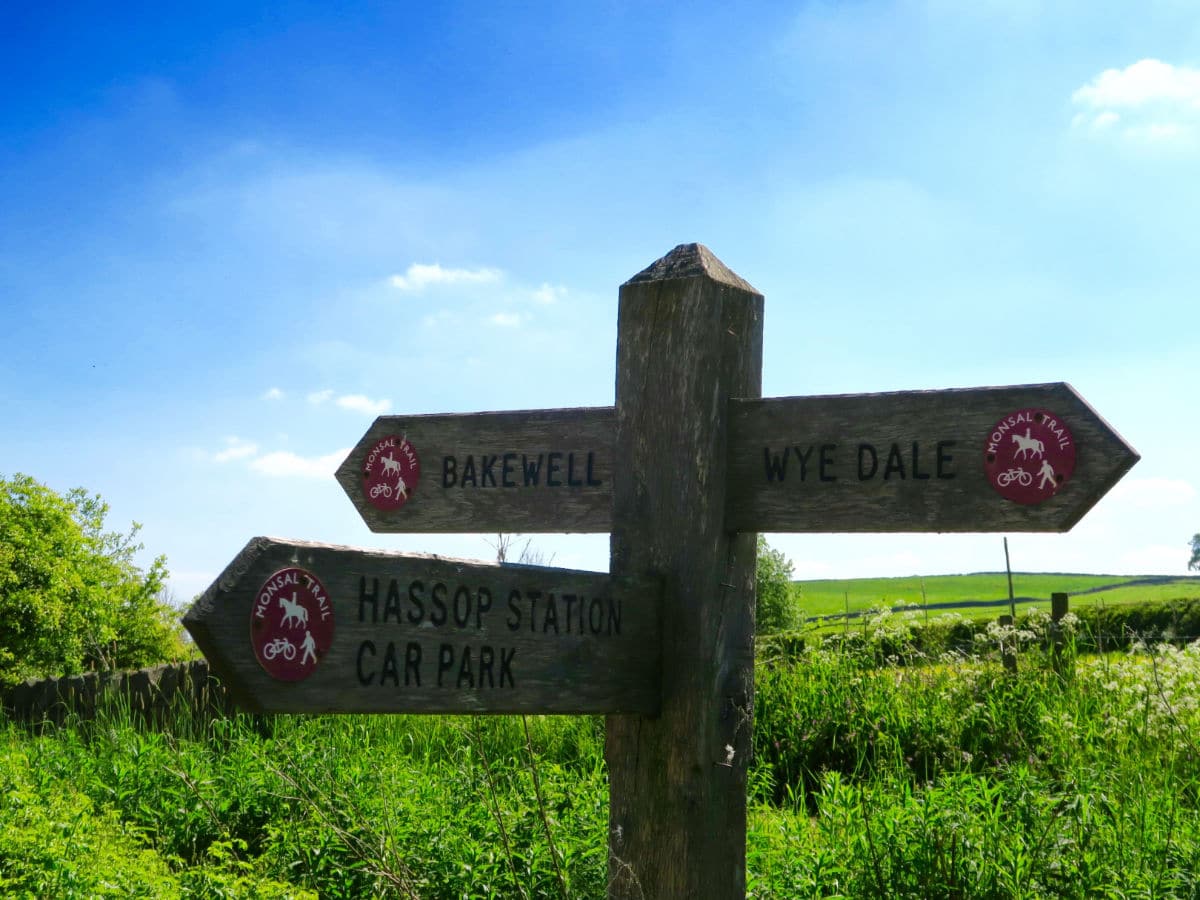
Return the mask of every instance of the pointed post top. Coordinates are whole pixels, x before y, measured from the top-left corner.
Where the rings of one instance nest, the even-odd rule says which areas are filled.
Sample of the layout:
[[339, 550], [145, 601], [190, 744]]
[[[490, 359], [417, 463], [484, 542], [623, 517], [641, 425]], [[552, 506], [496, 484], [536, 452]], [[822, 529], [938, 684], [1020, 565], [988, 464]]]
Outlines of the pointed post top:
[[704, 245], [697, 243], [679, 245], [661, 258], [628, 280], [627, 285], [650, 282], [699, 277], [707, 277], [714, 281], [755, 294], [762, 295], [755, 288], [731, 270]]

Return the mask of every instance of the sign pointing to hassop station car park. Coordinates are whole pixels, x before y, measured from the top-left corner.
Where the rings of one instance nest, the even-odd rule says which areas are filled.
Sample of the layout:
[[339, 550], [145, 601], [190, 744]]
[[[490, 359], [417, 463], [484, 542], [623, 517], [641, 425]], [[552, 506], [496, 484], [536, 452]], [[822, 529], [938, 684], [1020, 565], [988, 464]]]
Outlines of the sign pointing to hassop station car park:
[[185, 624], [234, 697], [247, 709], [260, 712], [612, 713], [657, 711], [658, 587], [651, 581], [630, 584], [618, 592], [608, 574], [526, 566], [502, 566], [429, 556], [407, 555], [305, 542], [254, 538], [186, 614]]
[[681, 245], [620, 287], [616, 395], [614, 407], [378, 418], [340, 466], [336, 476], [370, 529], [382, 532], [611, 532], [610, 574], [495, 565], [254, 538], [188, 612], [184, 623], [234, 696], [251, 710], [283, 712], [605, 712], [610, 801], [609, 896], [622, 898], [739, 897], [745, 892], [746, 791], [754, 714], [755, 532], [1052, 531], [1069, 529], [1139, 459], [1136, 453], [1067, 384], [761, 399], [763, 297], [700, 244]]
[[[1068, 384], [1059, 383], [1005, 387], [761, 399], [730, 399], [725, 524], [730, 531], [805, 532], [908, 532], [1063, 531], [1072, 527], [1135, 463], [1139, 457]], [[614, 407], [378, 418], [337, 471], [338, 480], [370, 528], [378, 532], [609, 532], [613, 483], [623, 476], [614, 455]], [[664, 460], [663, 465], [705, 466], [705, 460]]]

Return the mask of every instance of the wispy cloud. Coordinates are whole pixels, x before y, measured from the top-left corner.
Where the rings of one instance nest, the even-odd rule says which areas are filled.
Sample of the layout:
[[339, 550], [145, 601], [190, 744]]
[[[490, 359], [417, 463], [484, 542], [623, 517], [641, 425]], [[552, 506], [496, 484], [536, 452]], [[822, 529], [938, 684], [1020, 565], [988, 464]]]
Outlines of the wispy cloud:
[[348, 454], [350, 448], [345, 448], [329, 454], [315, 457], [304, 457], [289, 451], [277, 451], [257, 457], [250, 462], [250, 469], [272, 477], [321, 478], [329, 478]]
[[258, 448], [255, 443], [245, 441], [235, 436], [231, 436], [225, 439], [226, 448], [213, 454], [212, 458], [215, 462], [224, 463], [253, 456], [257, 453]]
[[508, 313], [503, 312], [492, 314], [487, 320], [492, 324], [501, 327], [515, 327], [521, 324], [522, 318], [519, 313]]
[[1173, 65], [1154, 58], [1145, 58], [1122, 69], [1108, 68], [1072, 93], [1072, 101], [1080, 110], [1072, 120], [1073, 127], [1099, 135], [1112, 134], [1145, 143], [1175, 143], [1193, 137], [1195, 124], [1200, 121], [1200, 69]]
[[282, 400], [285, 396], [284, 392], [279, 387], [271, 387], [266, 390], [262, 396], [262, 399], [267, 400]]
[[555, 303], [567, 295], [567, 290], [564, 286], [558, 285], [551, 285], [547, 283], [543, 283], [540, 287], [532, 293], [532, 298], [537, 302], [541, 304], [548, 305]]
[[219, 464], [241, 462], [252, 471], [274, 477], [324, 478], [333, 473], [349, 452], [349, 448], [318, 456], [307, 457], [288, 451], [260, 452], [259, 444], [231, 435], [224, 440], [224, 448], [215, 452], [197, 451], [200, 458]]
[[341, 408], [373, 415], [381, 415], [390, 408], [390, 400], [385, 399], [373, 400], [364, 395], [358, 394], [351, 394], [338, 397], [335, 403]]
[[423, 264], [415, 263], [410, 265], [404, 274], [391, 276], [389, 281], [392, 286], [401, 291], [412, 292], [420, 291], [429, 286], [444, 285], [490, 283], [499, 281], [504, 276], [500, 270], [492, 268], [466, 269], [444, 268], [439, 264]]
[[377, 415], [381, 414], [390, 408], [390, 399], [372, 399], [362, 394], [346, 394], [338, 396], [333, 389], [325, 389], [308, 393], [306, 400], [316, 407], [331, 401], [340, 408], [357, 412], [362, 412]]

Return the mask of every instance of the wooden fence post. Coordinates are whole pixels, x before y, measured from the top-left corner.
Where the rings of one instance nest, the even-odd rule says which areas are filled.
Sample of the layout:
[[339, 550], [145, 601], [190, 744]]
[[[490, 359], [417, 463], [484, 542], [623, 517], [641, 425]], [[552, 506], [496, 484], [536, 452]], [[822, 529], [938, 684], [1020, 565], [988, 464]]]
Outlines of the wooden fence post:
[[[1002, 659], [1005, 670], [1011, 673], [1016, 673], [1018, 667], [1016, 649], [1011, 642], [1007, 643], [1002, 643], [1001, 648]], [[1010, 614], [1003, 614], [998, 617], [998, 623], [1002, 628], [1015, 626], [1015, 618]]]
[[1062, 620], [1068, 612], [1069, 604], [1068, 593], [1056, 593], [1051, 594], [1051, 626], [1052, 648], [1052, 662], [1054, 670], [1060, 677], [1065, 676], [1064, 667], [1063, 652], [1065, 644], [1062, 627]]
[[613, 510], [610, 574], [661, 577], [661, 712], [659, 717], [612, 715], [607, 718], [606, 756], [610, 777], [609, 890], [610, 898], [744, 897], [747, 769], [752, 748], [755, 534], [725, 531], [728, 399], [760, 397], [763, 297], [700, 244], [682, 245], [621, 286], [619, 304]]

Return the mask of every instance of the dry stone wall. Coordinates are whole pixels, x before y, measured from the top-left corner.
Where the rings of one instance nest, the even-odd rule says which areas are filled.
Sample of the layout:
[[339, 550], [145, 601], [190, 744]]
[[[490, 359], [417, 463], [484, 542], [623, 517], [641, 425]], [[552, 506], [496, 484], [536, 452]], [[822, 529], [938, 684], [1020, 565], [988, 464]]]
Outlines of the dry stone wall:
[[194, 713], [225, 715], [233, 710], [226, 689], [210, 671], [206, 660], [177, 663], [165, 664], [133, 671], [92, 672], [53, 679], [37, 680], [31, 679], [4, 690], [0, 696], [0, 702], [7, 716], [27, 722], [49, 721], [59, 725], [70, 716], [86, 720], [94, 718], [98, 709], [108, 704], [128, 710], [131, 716], [153, 721], [163, 721], [182, 706]]

